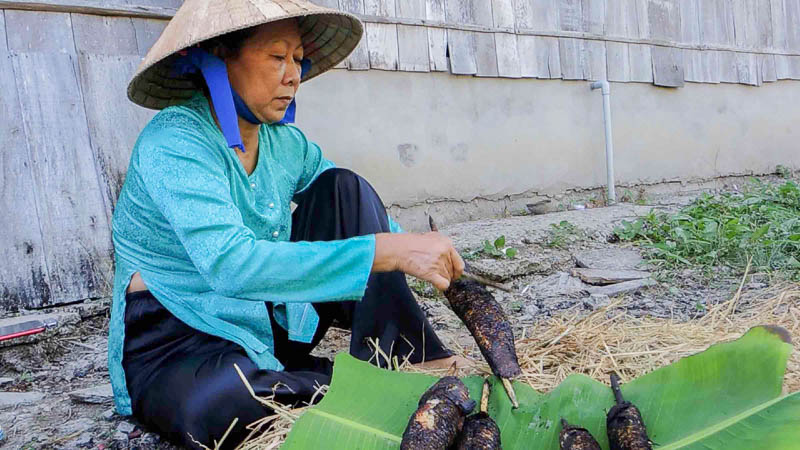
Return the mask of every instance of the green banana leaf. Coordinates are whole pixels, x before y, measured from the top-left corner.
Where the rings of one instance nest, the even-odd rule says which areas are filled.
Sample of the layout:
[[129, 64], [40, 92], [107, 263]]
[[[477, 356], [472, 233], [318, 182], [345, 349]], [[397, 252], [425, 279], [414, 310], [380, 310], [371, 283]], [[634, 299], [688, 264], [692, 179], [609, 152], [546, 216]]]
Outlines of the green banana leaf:
[[[782, 380], [791, 348], [786, 331], [775, 327], [764, 326], [751, 329], [739, 340], [715, 345], [703, 352], [690, 356], [631, 381], [622, 386], [623, 395], [639, 407], [651, 438], [659, 449], [779, 449], [800, 448], [800, 392], [781, 397]], [[283, 449], [398, 449], [402, 434], [420, 396], [437, 378], [426, 375], [386, 371], [343, 354], [337, 356], [330, 390], [320, 404], [308, 409], [296, 422]], [[503, 449], [557, 449], [561, 417], [588, 429], [606, 450], [608, 446], [605, 429], [605, 414], [613, 404], [613, 396], [608, 386], [583, 375], [572, 375], [548, 394], [539, 394], [524, 383], [514, 382], [521, 408], [513, 410], [500, 382], [492, 377], [489, 413], [499, 425]], [[482, 381], [480, 377], [463, 378], [474, 400], [479, 400]]]

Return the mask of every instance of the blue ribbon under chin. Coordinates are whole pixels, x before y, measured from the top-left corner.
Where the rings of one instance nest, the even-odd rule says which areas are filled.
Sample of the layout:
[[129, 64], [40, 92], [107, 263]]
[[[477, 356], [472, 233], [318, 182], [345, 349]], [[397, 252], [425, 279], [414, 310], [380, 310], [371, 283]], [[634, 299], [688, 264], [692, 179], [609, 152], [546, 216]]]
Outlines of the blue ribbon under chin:
[[[238, 124], [237, 115], [252, 124], [258, 124], [262, 123], [252, 112], [241, 97], [232, 88], [229, 81], [226, 65], [223, 60], [198, 47], [193, 47], [186, 50], [184, 55], [175, 61], [174, 68], [179, 75], [194, 73], [200, 70], [206, 82], [222, 132], [229, 148], [237, 148], [245, 152]], [[295, 119], [296, 103], [294, 99], [288, 107], [282, 120], [276, 123], [283, 124], [293, 123]], [[301, 64], [301, 78], [311, 69], [311, 61], [307, 59], [302, 59]]]

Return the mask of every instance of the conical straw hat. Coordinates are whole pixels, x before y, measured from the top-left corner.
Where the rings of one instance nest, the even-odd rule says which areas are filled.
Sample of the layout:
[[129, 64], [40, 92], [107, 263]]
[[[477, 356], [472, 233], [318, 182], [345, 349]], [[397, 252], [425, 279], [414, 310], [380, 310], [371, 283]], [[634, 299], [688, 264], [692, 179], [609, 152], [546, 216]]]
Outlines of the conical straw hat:
[[192, 96], [198, 89], [187, 76], [177, 73], [173, 66], [177, 52], [209, 39], [234, 31], [288, 18], [297, 18], [304, 49], [304, 57], [312, 60], [311, 68], [301, 81], [306, 81], [328, 70], [346, 58], [358, 43], [363, 33], [363, 27], [359, 19], [350, 14], [318, 6], [303, 0], [186, 0], [170, 21], [159, 38], [149, 51], [129, 84], [127, 92], [130, 100], [139, 105], [154, 109], [161, 109], [180, 102]]

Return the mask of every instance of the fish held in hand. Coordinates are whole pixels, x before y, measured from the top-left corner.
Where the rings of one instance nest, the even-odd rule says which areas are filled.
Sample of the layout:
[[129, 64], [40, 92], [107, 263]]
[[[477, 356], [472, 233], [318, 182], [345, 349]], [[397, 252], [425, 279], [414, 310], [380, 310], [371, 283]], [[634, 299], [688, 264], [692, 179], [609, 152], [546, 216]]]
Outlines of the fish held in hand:
[[516, 352], [513, 332], [510, 324], [502, 308], [484, 286], [472, 280], [460, 279], [452, 282], [450, 286], [444, 293], [456, 315], [463, 321], [474, 338], [481, 352], [495, 375], [501, 378], [513, 378], [521, 374]]
[[560, 450], [602, 450], [599, 444], [587, 429], [572, 425], [570, 425], [565, 419], [561, 418], [562, 429], [559, 435]]
[[619, 385], [619, 377], [613, 372], [610, 377], [611, 387], [614, 394], [616, 403], [609, 411], [607, 415], [607, 433], [611, 450], [652, 450], [652, 444], [648, 436], [644, 422], [637, 407], [623, 398]]
[[442, 378], [423, 394], [418, 404], [418, 408], [411, 417], [403, 435], [400, 448], [404, 450], [445, 450], [451, 446], [464, 425], [464, 418], [475, 408], [475, 401], [470, 399], [468, 389], [458, 378], [451, 376]]

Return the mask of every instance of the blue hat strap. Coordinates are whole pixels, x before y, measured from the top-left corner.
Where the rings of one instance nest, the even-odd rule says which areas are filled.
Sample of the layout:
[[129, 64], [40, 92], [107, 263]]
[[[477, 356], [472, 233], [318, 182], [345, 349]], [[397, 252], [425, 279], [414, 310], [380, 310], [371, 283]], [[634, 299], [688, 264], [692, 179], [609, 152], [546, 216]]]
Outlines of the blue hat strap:
[[233, 101], [232, 90], [228, 78], [226, 66], [223, 60], [198, 47], [194, 47], [186, 50], [186, 54], [177, 64], [180, 73], [190, 73], [200, 69], [208, 87], [220, 127], [229, 148], [239, 148], [243, 153], [245, 150], [241, 138], [235, 106]]

